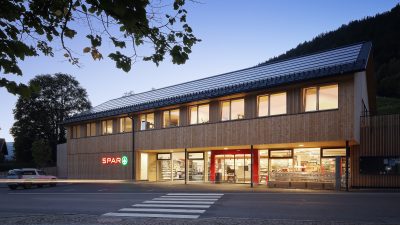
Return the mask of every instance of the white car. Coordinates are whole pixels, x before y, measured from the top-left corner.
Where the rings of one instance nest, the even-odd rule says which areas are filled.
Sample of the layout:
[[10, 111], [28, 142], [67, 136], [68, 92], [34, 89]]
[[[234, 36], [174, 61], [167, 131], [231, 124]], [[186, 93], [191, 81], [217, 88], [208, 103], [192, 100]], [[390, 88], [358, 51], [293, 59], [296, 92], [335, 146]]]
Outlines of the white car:
[[[26, 189], [30, 188], [32, 185], [36, 185], [37, 187], [41, 187], [46, 184], [50, 185], [51, 186], [56, 186], [56, 182], [57, 177], [49, 175], [45, 175], [47, 174], [42, 170], [37, 169], [33, 168], [25, 168], [21, 169], [17, 169], [11, 170], [8, 172], [7, 179], [16, 179], [16, 181], [14, 182], [10, 182], [7, 184], [10, 189], [14, 190], [18, 187], [20, 186]], [[53, 182], [48, 182], [48, 181], [52, 181]]]

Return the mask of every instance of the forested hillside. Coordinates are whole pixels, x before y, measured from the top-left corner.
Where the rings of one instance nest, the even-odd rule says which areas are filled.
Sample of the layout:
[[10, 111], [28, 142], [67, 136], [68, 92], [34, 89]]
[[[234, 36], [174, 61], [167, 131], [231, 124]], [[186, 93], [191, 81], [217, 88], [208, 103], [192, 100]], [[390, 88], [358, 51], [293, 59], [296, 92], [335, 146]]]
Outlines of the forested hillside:
[[318, 35], [313, 40], [302, 43], [296, 47], [279, 56], [268, 60], [268, 62], [285, 59], [326, 49], [332, 48], [363, 41], [372, 41], [373, 45], [373, 52], [374, 64], [377, 86], [377, 92], [379, 96], [400, 98], [400, 5], [398, 5], [390, 11], [374, 16], [351, 22], [347, 25], [343, 25], [336, 30]]

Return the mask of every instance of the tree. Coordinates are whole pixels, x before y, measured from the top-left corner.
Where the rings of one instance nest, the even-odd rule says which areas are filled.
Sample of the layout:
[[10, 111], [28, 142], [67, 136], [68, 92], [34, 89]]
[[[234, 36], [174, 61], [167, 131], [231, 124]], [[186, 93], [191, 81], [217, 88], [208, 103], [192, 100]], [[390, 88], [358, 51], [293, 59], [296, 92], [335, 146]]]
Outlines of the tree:
[[34, 84], [40, 87], [40, 91], [34, 93], [28, 98], [20, 96], [17, 101], [16, 106], [13, 112], [16, 121], [11, 129], [11, 133], [14, 137], [15, 156], [18, 162], [32, 162], [32, 143], [36, 140], [47, 140], [52, 150], [53, 161], [56, 157], [56, 148], [58, 143], [65, 143], [66, 139], [65, 137], [66, 131], [61, 123], [67, 117], [71, 116], [76, 113], [90, 109], [91, 105], [87, 96], [86, 90], [80, 86], [78, 82], [70, 75], [60, 73], [53, 75], [43, 75], [37, 76], [30, 81], [29, 85]]
[[[61, 53], [71, 64], [80, 66], [77, 52], [89, 53], [95, 61], [103, 59], [102, 45], [106, 39], [115, 49], [107, 55], [116, 62], [116, 67], [128, 72], [131, 68], [132, 64], [139, 60], [151, 61], [158, 65], [164, 58], [166, 54], [170, 55], [174, 64], [181, 64], [185, 63], [193, 45], [200, 41], [192, 34], [192, 29], [186, 21], [187, 11], [184, 7], [186, 0], [169, 0], [172, 2], [141, 0], [124, 1], [110, 0], [55, 0], [51, 1], [33, 0], [27, 1], [21, 0], [1, 1], [0, 16], [0, 71], [4, 74], [11, 74], [22, 75], [23, 73], [18, 63], [28, 57], [41, 55], [53, 57], [56, 49], [60, 49]], [[3, 77], [0, 81], [0, 87], [6, 87], [10, 93], [27, 96], [33, 91], [38, 91], [36, 86], [28, 86], [14, 82]], [[80, 50], [70, 48], [73, 39], [78, 36], [87, 38], [88, 44]], [[143, 45], [153, 50], [145, 54], [138, 52]]]
[[47, 141], [41, 140], [37, 140], [32, 143], [31, 153], [32, 151], [33, 160], [35, 164], [41, 168], [46, 167], [44, 166], [48, 165], [52, 158], [52, 153], [51, 148]]

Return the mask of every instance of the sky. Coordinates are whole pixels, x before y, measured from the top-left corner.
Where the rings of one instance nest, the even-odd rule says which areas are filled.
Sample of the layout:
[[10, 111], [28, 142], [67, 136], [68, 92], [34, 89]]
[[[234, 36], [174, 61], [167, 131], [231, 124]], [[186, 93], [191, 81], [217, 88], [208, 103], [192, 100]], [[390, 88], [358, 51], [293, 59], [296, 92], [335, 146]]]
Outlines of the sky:
[[[87, 91], [91, 104], [95, 106], [111, 99], [120, 97], [125, 93], [131, 91], [137, 93], [219, 74], [253, 66], [270, 58], [281, 54], [303, 42], [311, 39], [321, 33], [333, 30], [348, 22], [387, 11], [394, 7], [400, 1], [388, 0], [383, 1], [373, 0], [337, 0], [333, 1], [307, 0], [300, 0], [296, 1], [286, 0], [267, 1], [263, 0], [253, 1], [211, 0], [202, 0], [194, 2], [188, 2], [186, 6], [188, 13], [188, 22], [193, 29], [195, 36], [203, 40], [193, 47], [188, 61], [183, 65], [173, 65], [169, 57], [158, 66], [150, 62], [138, 62], [132, 66], [132, 70], [128, 74], [116, 68], [115, 63], [106, 57], [101, 61], [93, 61], [89, 55], [81, 55], [81, 67], [77, 67], [70, 64], [59, 54], [52, 58], [42, 56], [26, 59], [19, 64], [24, 76], [5, 75], [6, 78], [19, 82], [26, 83], [36, 75], [42, 74], [67, 73], [73, 75]], [[4, 88], [0, 88], [0, 138], [5, 138], [7, 142], [14, 140], [9, 131], [14, 122], [13, 111], [17, 97], [7, 92]], [[86, 39], [78, 37], [71, 44], [79, 53]], [[5, 76], [0, 71], [0, 78]]]

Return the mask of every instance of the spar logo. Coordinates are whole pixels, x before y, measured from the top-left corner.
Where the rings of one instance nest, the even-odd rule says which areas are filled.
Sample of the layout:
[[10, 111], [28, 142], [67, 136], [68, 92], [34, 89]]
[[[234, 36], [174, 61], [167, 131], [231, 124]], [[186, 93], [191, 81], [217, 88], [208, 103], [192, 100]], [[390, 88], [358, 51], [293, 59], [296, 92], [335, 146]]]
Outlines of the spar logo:
[[119, 164], [125, 166], [128, 164], [128, 158], [127, 156], [124, 156], [120, 157], [102, 157], [101, 162], [102, 164], [107, 165]]

